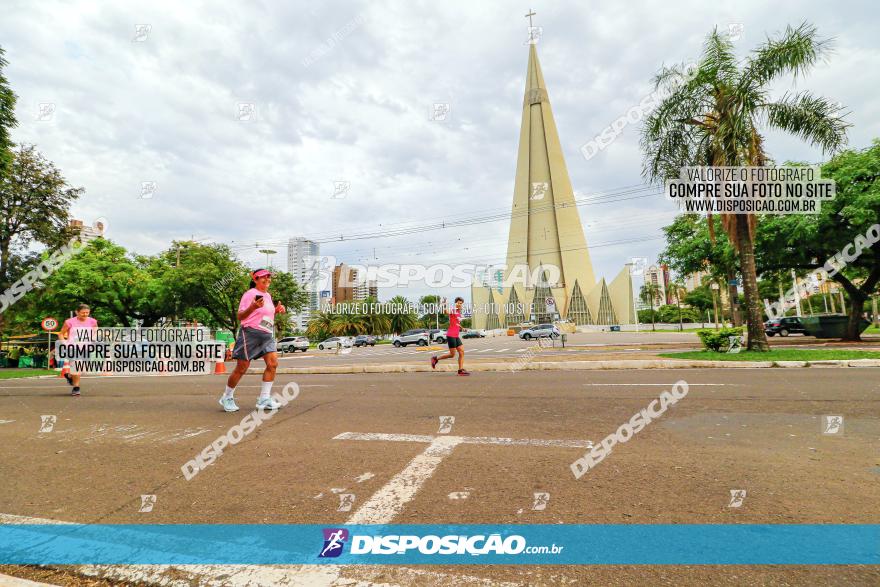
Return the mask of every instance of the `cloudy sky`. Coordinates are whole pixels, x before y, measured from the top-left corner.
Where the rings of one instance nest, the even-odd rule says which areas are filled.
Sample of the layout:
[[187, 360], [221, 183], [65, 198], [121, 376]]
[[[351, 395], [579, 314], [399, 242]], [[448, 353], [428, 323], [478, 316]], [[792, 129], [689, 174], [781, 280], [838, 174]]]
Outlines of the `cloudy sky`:
[[[538, 2], [516, 6], [508, 2], [165, 2], [7, 2], [0, 25], [0, 42], [10, 63], [5, 72], [18, 96], [16, 142], [33, 143], [87, 193], [73, 208], [77, 218], [108, 218], [110, 238], [138, 253], [156, 253], [175, 239], [193, 238], [231, 244], [251, 266], [266, 263], [258, 248], [276, 248], [275, 265], [286, 264], [286, 239], [304, 235], [324, 241], [321, 252], [352, 263], [504, 262], [508, 225], [506, 220], [390, 238], [375, 238], [388, 230], [510, 211], [528, 46], [526, 12], [532, 7], [543, 32], [538, 49], [573, 186], [579, 195], [616, 193], [641, 183], [637, 125], [629, 125], [613, 144], [587, 162], [578, 149], [650, 92], [649, 79], [661, 65], [693, 60], [709, 30], [742, 24], [736, 46], [741, 55], [773, 33], [807, 19], [834, 41], [835, 52], [806, 78], [775, 90], [807, 89], [841, 102], [850, 112], [850, 146], [863, 147], [880, 134], [880, 102], [877, 98], [880, 20], [874, 2], [731, 2], [724, 5], [681, 1], [612, 3]], [[660, 228], [672, 218], [675, 209], [657, 194], [579, 207], [597, 274], [612, 277], [631, 256], [655, 257], [662, 247]], [[822, 161], [822, 153], [792, 138], [769, 134], [768, 149], [776, 160]], [[433, 103], [450, 104], [446, 121], [429, 120]], [[337, 181], [350, 183], [343, 197], [332, 198]], [[152, 197], [142, 198], [143, 182], [156, 182]], [[354, 234], [375, 235], [367, 240], [339, 241]], [[407, 292], [410, 298], [426, 292], [417, 286]]]

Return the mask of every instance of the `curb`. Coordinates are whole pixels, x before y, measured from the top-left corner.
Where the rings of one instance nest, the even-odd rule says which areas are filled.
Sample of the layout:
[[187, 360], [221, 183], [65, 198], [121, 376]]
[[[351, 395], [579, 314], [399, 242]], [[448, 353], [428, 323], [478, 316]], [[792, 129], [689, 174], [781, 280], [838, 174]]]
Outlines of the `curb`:
[[[766, 361], [758, 362], [736, 361], [706, 361], [665, 359], [661, 360], [574, 361], [561, 362], [535, 361], [517, 366], [516, 362], [498, 363], [469, 363], [468, 370], [474, 372], [497, 372], [522, 370], [553, 371], [608, 370], [625, 369], [672, 369], [695, 368], [813, 368], [880, 367], [880, 359], [797, 361]], [[408, 363], [406, 364], [377, 364], [283, 368], [278, 368], [276, 373], [287, 374], [351, 374], [374, 373], [404, 373], [437, 371], [442, 372], [453, 372], [457, 370], [456, 365], [440, 365], [435, 369], [420, 363]], [[260, 374], [264, 370], [260, 368], [250, 368], [248, 374]]]

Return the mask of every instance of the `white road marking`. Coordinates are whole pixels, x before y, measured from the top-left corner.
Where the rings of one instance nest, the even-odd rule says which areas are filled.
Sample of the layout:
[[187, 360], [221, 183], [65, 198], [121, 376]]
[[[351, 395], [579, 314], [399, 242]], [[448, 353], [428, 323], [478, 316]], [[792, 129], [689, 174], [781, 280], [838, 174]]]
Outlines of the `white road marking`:
[[459, 492], [452, 492], [448, 494], [448, 498], [453, 500], [468, 499], [470, 491], [461, 491]]
[[374, 477], [375, 475], [371, 472], [367, 472], [357, 477], [355, 477], [355, 482], [360, 483], [364, 481], [368, 480]]
[[412, 459], [406, 467], [381, 488], [347, 520], [345, 524], [389, 524], [405, 505], [410, 502], [421, 487], [433, 474], [440, 463], [462, 440], [452, 435], [434, 438], [424, 451]]
[[[496, 437], [463, 437], [458, 437], [461, 444], [491, 444], [511, 446], [534, 446], [570, 448], [589, 448], [594, 444], [590, 441], [580, 440], [519, 439]], [[430, 443], [437, 437], [429, 435], [395, 434], [391, 433], [370, 433], [344, 432], [333, 438], [337, 440], [391, 441], [404, 442], [413, 442]]]
[[11, 423], [15, 422], [15, 420], [0, 420], [0, 424], [4, 424]]
[[499, 353], [508, 351], [508, 348], [505, 348], [497, 350], [495, 352]]
[[[674, 383], [585, 383], [582, 385], [591, 386], [652, 386], [671, 387]], [[739, 384], [709, 383], [689, 383], [688, 386], [739, 386]]]

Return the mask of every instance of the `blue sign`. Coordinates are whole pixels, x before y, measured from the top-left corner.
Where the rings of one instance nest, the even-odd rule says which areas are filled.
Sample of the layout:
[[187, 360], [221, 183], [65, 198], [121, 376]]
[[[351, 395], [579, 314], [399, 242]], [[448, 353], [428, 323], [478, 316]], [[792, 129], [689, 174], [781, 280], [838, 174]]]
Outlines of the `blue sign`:
[[0, 564], [24, 565], [141, 564], [343, 564], [572, 565], [880, 565], [880, 524], [763, 524], [477, 525], [355, 525], [341, 526], [307, 525], [162, 525], [4, 524], [0, 526]]

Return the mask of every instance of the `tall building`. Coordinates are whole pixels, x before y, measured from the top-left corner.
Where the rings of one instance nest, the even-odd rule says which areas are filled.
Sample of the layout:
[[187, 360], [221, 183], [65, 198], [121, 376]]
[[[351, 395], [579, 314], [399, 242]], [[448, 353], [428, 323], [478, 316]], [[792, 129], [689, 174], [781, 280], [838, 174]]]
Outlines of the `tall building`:
[[313, 314], [319, 307], [319, 275], [318, 267], [320, 252], [319, 243], [301, 237], [289, 238], [288, 247], [288, 265], [287, 270], [298, 284], [303, 287], [308, 296], [307, 304], [299, 313], [292, 316], [292, 320], [296, 329], [305, 330]]
[[664, 265], [657, 266], [653, 265], [645, 271], [645, 283], [657, 286], [656, 292], [654, 296], [654, 307], [657, 308], [662, 305], [673, 303], [671, 292], [669, 292], [669, 276], [668, 267]]
[[333, 269], [332, 290], [332, 299], [333, 303], [337, 304], [356, 301], [365, 299], [366, 295], [366, 288], [361, 286], [358, 282], [358, 270], [351, 267], [342, 262]]
[[[543, 322], [563, 317], [579, 325], [634, 323], [631, 277], [625, 266], [609, 285], [604, 278], [596, 281], [583, 229], [563, 154], [535, 45], [530, 44], [506, 262], [503, 284], [493, 287], [476, 278], [472, 287], [475, 328], [496, 328], [515, 325], [525, 321]], [[522, 279], [522, 266], [527, 266], [529, 279]]]
[[72, 231], [80, 236], [80, 239], [84, 244], [96, 239], [96, 238], [103, 238], [105, 228], [103, 223], [99, 221], [93, 225], [85, 225], [82, 220], [75, 219], [71, 219], [68, 226]]

